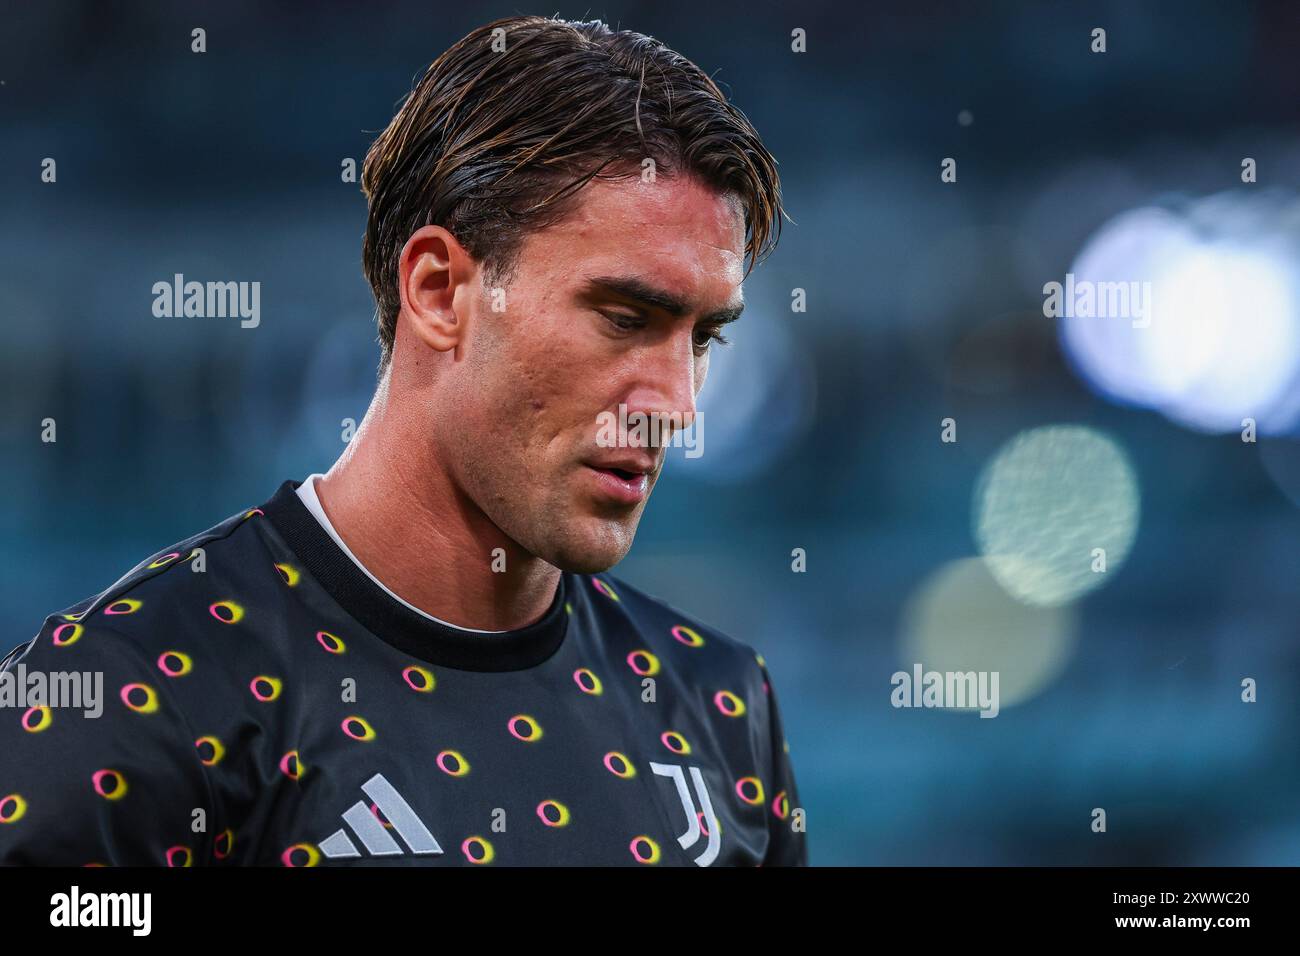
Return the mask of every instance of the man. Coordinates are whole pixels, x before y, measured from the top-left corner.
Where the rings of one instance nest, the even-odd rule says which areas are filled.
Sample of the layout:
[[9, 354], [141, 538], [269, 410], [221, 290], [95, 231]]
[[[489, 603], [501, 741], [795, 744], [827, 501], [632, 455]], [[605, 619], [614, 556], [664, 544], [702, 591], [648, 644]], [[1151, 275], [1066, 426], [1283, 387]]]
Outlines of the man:
[[[7, 671], [104, 673], [102, 717], [38, 704], [0, 719], [0, 862], [12, 864], [804, 865], [803, 820], [776, 702], [762, 658], [751, 649], [603, 572], [625, 556], [663, 463], [669, 431], [692, 426], [713, 343], [742, 310], [741, 280], [779, 235], [781, 207], [775, 164], [751, 126], [697, 67], [651, 38], [602, 25], [517, 16], [476, 29], [434, 62], [367, 156], [362, 182], [370, 204], [363, 262], [375, 295], [382, 356], [378, 389], [360, 429], [329, 473], [286, 483], [268, 500], [150, 558], [106, 591], [48, 618], [37, 637], [10, 655]], [[617, 442], [598, 440], [601, 423], [621, 411], [625, 419], [668, 423], [656, 443], [625, 431]]]

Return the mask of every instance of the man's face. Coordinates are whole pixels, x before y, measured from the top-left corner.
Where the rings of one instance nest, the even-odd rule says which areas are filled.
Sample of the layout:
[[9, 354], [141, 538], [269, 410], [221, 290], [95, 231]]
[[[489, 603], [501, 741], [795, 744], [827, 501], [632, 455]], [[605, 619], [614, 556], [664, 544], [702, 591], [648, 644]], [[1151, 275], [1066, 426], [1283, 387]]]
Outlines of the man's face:
[[497, 527], [527, 551], [565, 570], [589, 573], [609, 568], [625, 556], [664, 461], [672, 430], [665, 426], [657, 437], [627, 433], [616, 447], [606, 447], [601, 430], [602, 412], [618, 418], [621, 404], [632, 425], [639, 414], [666, 424], [689, 427], [707, 371], [714, 333], [742, 307], [744, 224], [738, 204], [689, 179], [665, 179], [650, 184], [636, 178], [620, 182], [591, 181], [583, 190], [575, 211], [560, 223], [526, 237], [501, 311], [494, 311], [494, 290], [484, 287], [476, 298], [457, 384], [457, 417], [446, 435], [454, 474], [464, 491]]

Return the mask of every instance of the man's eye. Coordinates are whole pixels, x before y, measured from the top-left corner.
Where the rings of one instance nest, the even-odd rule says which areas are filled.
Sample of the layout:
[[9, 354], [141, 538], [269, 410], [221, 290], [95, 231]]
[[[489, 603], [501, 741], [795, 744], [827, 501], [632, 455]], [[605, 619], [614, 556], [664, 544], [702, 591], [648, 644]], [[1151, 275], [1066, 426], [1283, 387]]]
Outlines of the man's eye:
[[615, 313], [602, 311], [601, 314], [612, 324], [621, 331], [632, 331], [644, 326], [644, 321], [638, 317]]
[[714, 329], [700, 329], [696, 331], [695, 336], [696, 349], [701, 352], [707, 351], [714, 340], [721, 345], [727, 345], [728, 339], [716, 328]]

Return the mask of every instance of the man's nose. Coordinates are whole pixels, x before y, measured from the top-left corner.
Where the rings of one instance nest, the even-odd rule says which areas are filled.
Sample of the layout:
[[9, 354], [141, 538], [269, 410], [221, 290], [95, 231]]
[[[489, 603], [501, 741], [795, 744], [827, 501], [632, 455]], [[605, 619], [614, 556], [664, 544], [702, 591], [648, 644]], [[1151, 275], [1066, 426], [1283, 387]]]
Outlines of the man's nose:
[[647, 350], [643, 356], [637, 384], [627, 398], [628, 417], [638, 413], [659, 426], [647, 439], [646, 444], [666, 444], [674, 432], [691, 427], [696, 415], [696, 362], [692, 333], [682, 337], [675, 335]]

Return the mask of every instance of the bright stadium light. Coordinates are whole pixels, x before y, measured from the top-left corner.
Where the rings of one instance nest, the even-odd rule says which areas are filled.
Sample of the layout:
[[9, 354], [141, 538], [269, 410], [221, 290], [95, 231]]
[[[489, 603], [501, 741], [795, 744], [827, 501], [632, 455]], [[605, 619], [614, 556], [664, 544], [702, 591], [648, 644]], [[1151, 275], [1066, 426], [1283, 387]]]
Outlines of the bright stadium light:
[[1297, 313], [1294, 273], [1282, 259], [1264, 252], [1225, 244], [1196, 248], [1156, 281], [1154, 328], [1161, 332], [1141, 340], [1148, 369], [1168, 390], [1162, 409], [1172, 420], [1200, 430], [1216, 432], [1236, 431], [1245, 418], [1254, 418], [1266, 429], [1276, 424], [1271, 413], [1297, 369], [1300, 318]]
[[[1279, 433], [1293, 426], [1300, 412], [1292, 398], [1300, 372], [1300, 244], [1282, 215], [1271, 214], [1278, 204], [1251, 204], [1230, 195], [1205, 199], [1182, 215], [1164, 209], [1144, 208], [1125, 213], [1103, 226], [1077, 256], [1062, 286], [1072, 294], [1056, 313], [1063, 347], [1080, 375], [1097, 391], [1119, 402], [1154, 408], [1181, 425], [1208, 432], [1235, 432], [1250, 418], [1262, 433]], [[1215, 217], [1201, 214], [1212, 207]]]

